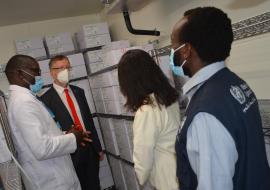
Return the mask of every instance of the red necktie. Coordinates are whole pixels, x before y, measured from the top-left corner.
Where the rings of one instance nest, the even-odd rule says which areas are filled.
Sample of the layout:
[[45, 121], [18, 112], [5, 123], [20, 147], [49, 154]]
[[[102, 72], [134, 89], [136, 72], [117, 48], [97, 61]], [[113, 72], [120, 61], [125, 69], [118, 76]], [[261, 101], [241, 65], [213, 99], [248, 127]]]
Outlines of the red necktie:
[[68, 104], [71, 111], [74, 122], [76, 126], [76, 128], [77, 126], [79, 130], [83, 130], [83, 128], [80, 121], [75, 108], [74, 103], [70, 96], [67, 88], [64, 89], [64, 90]]

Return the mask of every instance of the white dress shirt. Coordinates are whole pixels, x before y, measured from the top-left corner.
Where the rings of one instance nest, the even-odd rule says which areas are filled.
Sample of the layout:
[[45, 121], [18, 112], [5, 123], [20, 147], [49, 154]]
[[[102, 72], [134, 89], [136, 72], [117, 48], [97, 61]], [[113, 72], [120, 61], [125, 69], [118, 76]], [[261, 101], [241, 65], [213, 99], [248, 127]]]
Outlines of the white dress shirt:
[[69, 134], [63, 135], [60, 129], [59, 129], [47, 110], [41, 102], [26, 88], [15, 85], [10, 85], [10, 96], [8, 104], [8, 116], [12, 133], [12, 135], [16, 150], [18, 154], [18, 159], [21, 165], [32, 181], [31, 183], [24, 178], [25, 185], [27, 190], [81, 190], [81, 188], [69, 154], [74, 152], [77, 148], [75, 134]]
[[175, 142], [177, 133], [180, 123], [180, 114], [178, 102], [174, 103], [168, 107], [162, 106], [159, 107], [153, 95], [151, 95], [155, 106], [148, 105], [144, 105], [139, 108], [136, 113], [133, 125], [134, 138], [133, 141], [134, 147], [133, 154], [134, 166], [137, 177], [140, 184], [143, 185], [149, 180], [150, 184], [154, 186], [158, 190], [178, 190], [178, 181], [176, 175], [176, 163]]
[[[71, 110], [68, 104], [64, 90], [65, 88], [61, 87], [63, 86], [58, 85], [55, 83], [53, 83], [53, 87], [56, 91], [60, 97], [62, 101], [66, 107], [70, 114], [71, 118], [73, 118], [73, 122], [74, 120]], [[68, 85], [67, 87], [68, 91], [71, 98], [74, 104], [76, 111], [76, 112], [78, 116], [82, 126], [85, 131], [85, 128], [81, 113], [81, 112], [76, 99], [70, 87]]]
[[[238, 159], [238, 155], [234, 141], [231, 135], [219, 120], [209, 113], [199, 112], [193, 119], [187, 131], [187, 143], [186, 147], [190, 163], [193, 170], [197, 176], [198, 184], [197, 190], [233, 190], [233, 178], [235, 169], [235, 165]], [[198, 71], [183, 87], [183, 93], [187, 96], [190, 101], [195, 92], [200, 88], [202, 84], [217, 72], [225, 67], [225, 62], [217, 62], [204, 67]]]

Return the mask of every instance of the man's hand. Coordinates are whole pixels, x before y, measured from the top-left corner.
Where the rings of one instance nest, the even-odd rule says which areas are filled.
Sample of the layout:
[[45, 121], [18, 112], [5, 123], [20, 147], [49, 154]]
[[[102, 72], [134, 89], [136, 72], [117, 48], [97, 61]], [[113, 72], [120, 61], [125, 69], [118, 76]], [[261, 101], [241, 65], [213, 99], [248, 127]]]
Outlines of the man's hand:
[[66, 133], [73, 133], [75, 135], [76, 139], [77, 145], [84, 146], [82, 147], [86, 146], [86, 143], [91, 142], [92, 142], [92, 141], [89, 136], [91, 132], [89, 131], [78, 130], [78, 129], [72, 126], [72, 128]]
[[104, 160], [104, 152], [102, 151], [100, 152], [99, 153], [99, 159], [100, 161]]

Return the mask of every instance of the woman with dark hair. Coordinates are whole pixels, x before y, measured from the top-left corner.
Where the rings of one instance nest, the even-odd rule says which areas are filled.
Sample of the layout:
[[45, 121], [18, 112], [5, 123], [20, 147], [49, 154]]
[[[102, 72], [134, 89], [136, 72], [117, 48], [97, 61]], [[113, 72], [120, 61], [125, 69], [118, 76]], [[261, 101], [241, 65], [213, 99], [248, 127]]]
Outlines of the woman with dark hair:
[[135, 171], [137, 175], [139, 183], [142, 185], [149, 181], [152, 186], [159, 190], [174, 190], [178, 189], [178, 184], [176, 176], [176, 155], [174, 146], [175, 144], [176, 136], [180, 123], [180, 114], [178, 102], [178, 94], [174, 88], [170, 85], [168, 80], [159, 67], [148, 53], [142, 50], [130, 50], [123, 55], [118, 66], [118, 75], [121, 92], [126, 97], [126, 108], [136, 113], [133, 125], [133, 131], [134, 135], [133, 144], [134, 142], [133, 158], [135, 166]]

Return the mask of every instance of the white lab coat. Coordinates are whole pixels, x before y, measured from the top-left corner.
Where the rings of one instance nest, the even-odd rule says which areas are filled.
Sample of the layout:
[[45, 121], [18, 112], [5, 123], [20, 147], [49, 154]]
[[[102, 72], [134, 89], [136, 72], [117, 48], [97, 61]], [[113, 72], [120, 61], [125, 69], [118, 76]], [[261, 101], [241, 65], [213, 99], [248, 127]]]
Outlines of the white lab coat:
[[175, 142], [178, 129], [180, 125], [180, 114], [178, 102], [174, 103], [168, 107], [162, 106], [159, 108], [153, 95], [150, 96], [154, 101], [155, 106], [147, 105], [142, 106], [136, 111], [133, 127], [134, 137], [133, 141], [134, 145], [133, 157], [135, 170], [139, 183], [142, 185], [149, 181], [157, 190], [178, 190], [178, 183], [176, 175], [176, 163]]
[[10, 85], [10, 96], [8, 106], [8, 116], [15, 146], [18, 153], [18, 159], [23, 168], [31, 179], [34, 184], [29, 183], [29, 181], [24, 178], [27, 190], [80, 190], [81, 188], [69, 154], [74, 152], [77, 148], [75, 135], [71, 134], [63, 135], [60, 129], [58, 129], [56, 124], [45, 107], [28, 89], [15, 85]]

